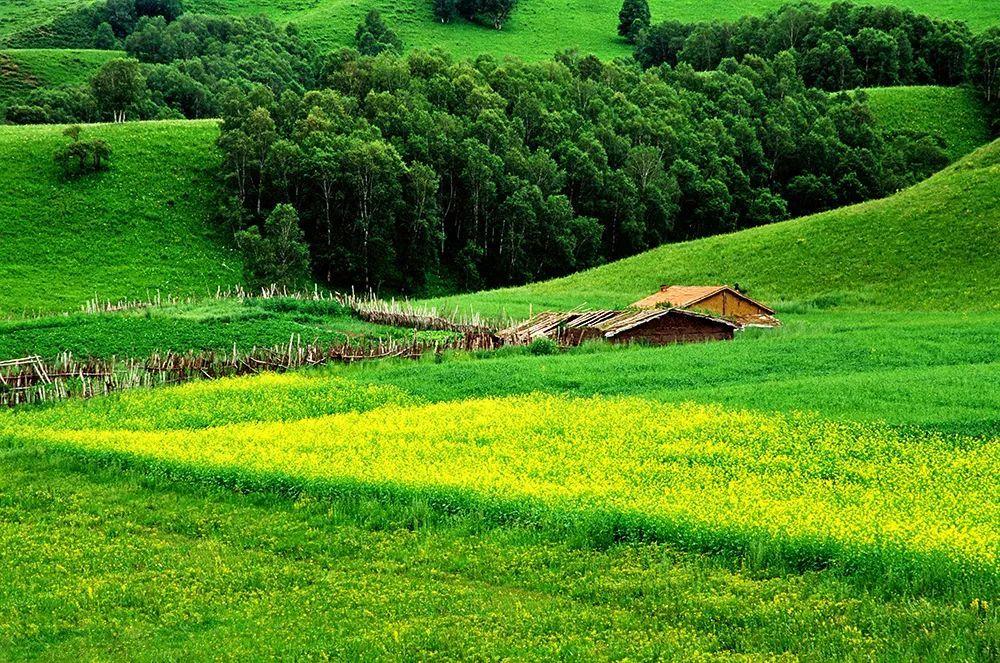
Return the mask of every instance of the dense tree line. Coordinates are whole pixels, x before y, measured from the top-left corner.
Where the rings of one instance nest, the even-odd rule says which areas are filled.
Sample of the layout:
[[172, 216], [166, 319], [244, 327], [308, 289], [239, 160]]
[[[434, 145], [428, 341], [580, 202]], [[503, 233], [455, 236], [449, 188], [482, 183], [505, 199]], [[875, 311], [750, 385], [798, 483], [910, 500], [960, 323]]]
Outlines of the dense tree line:
[[[631, 61], [605, 62], [568, 53], [546, 62], [457, 60], [442, 52], [413, 51], [403, 57], [398, 39], [374, 11], [357, 28], [355, 49], [322, 54], [293, 27], [279, 27], [265, 18], [235, 18], [152, 11], [138, 0], [123, 0], [135, 19], [124, 32], [105, 20], [131, 59], [110, 61], [88, 85], [40, 91], [27, 104], [8, 110], [9, 121], [74, 122], [177, 117], [223, 117], [224, 174], [232, 199], [225, 211], [257, 277], [291, 280], [302, 268], [304, 241], [313, 274], [325, 282], [417, 291], [437, 282], [463, 288], [511, 284], [553, 276], [631, 254], [661, 243], [735, 230], [884, 195], [940, 169], [946, 161], [941, 144], [931, 136], [907, 133], [887, 134], [876, 128], [863, 93], [827, 94], [803, 79], [804, 55], [799, 48], [721, 58], [710, 71], [700, 72], [683, 56], [644, 68]], [[997, 99], [995, 32], [993, 40], [973, 41], [968, 58], [973, 83]], [[641, 50], [655, 30], [638, 4], [619, 18]], [[677, 53], [693, 52], [701, 33], [692, 28]]]
[[415, 290], [441, 275], [463, 288], [519, 283], [566, 273], [670, 241], [726, 232], [883, 195], [926, 175], [946, 162], [939, 145], [927, 136], [885, 136], [876, 129], [862, 94], [829, 95], [803, 86], [792, 53], [783, 53], [770, 62], [758, 57], [726, 61], [712, 74], [699, 74], [687, 65], [643, 70], [626, 62], [608, 63], [567, 54], [552, 61], [532, 64], [483, 56], [474, 61], [457, 61], [442, 52], [413, 51], [403, 58], [386, 52], [372, 59], [346, 49], [324, 57], [315, 92], [230, 89], [223, 101], [225, 172], [235, 198], [229, 212], [237, 228], [258, 225], [277, 204], [296, 209], [311, 247], [312, 266], [318, 278], [333, 283]]
[[994, 133], [1000, 133], [1000, 26], [996, 26], [977, 36], [973, 42], [970, 67], [970, 82], [981, 94], [989, 110], [993, 127]]
[[110, 78], [110, 73], [124, 67], [119, 61], [113, 61], [103, 68], [89, 85], [38, 89], [20, 104], [7, 109], [7, 120], [16, 123], [60, 123], [91, 122], [121, 119], [155, 119], [219, 117], [221, 94], [232, 85], [263, 85], [278, 93], [286, 89], [302, 92], [317, 84], [318, 51], [312, 43], [301, 38], [294, 26], [279, 27], [264, 17], [240, 18], [185, 14], [169, 22], [164, 16], [143, 16], [135, 22], [121, 44], [135, 64], [130, 80], [142, 81], [129, 95], [126, 103], [109, 98], [122, 90], [120, 86], [104, 87], [103, 82]]
[[15, 48], [82, 48], [115, 49], [121, 47], [123, 39], [133, 31], [142, 18], [159, 16], [170, 22], [180, 16], [184, 10], [182, 0], [99, 0], [90, 4], [80, 5], [59, 14], [49, 22], [15, 34], [5, 40], [4, 46]]
[[[824, 8], [807, 1], [787, 5], [761, 16], [747, 16], [731, 22], [717, 21], [694, 23], [663, 21], [641, 30], [636, 37], [635, 57], [645, 67], [669, 64], [686, 63], [698, 70], [713, 70], [726, 58], [740, 59], [749, 54], [769, 58], [785, 51], [795, 52], [802, 78], [807, 86], [833, 91], [868, 86], [923, 84], [955, 85], [966, 82], [974, 65], [971, 55], [977, 40], [964, 22], [940, 20], [892, 6], [860, 6], [838, 1]], [[632, 4], [644, 0], [626, 0], [623, 11]]]

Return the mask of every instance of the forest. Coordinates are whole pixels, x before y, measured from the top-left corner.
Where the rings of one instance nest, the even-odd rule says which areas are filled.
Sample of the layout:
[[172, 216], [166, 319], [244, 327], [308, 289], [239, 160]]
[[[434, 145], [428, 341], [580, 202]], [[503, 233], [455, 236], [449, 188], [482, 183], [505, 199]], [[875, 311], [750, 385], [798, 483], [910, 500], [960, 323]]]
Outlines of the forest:
[[[961, 23], [939, 21], [905, 11], [837, 4], [824, 11], [809, 3], [789, 5], [765, 17], [699, 24], [635, 22], [636, 59], [610, 62], [572, 52], [534, 63], [486, 55], [461, 60], [439, 50], [402, 52], [402, 43], [374, 11], [357, 27], [357, 48], [324, 53], [293, 26], [280, 27], [266, 19], [185, 14], [173, 0], [109, 0], [86, 16], [96, 31], [124, 49], [130, 59], [109, 61], [88, 85], [39, 90], [26, 103], [8, 108], [7, 120], [15, 123], [222, 117], [225, 196], [218, 216], [236, 235], [259, 281], [295, 284], [313, 278], [323, 283], [415, 293], [519, 284], [584, 269], [668, 242], [730, 232], [891, 194], [946, 166], [945, 144], [929, 132], [880, 130], [858, 85], [972, 82], [988, 100], [997, 98], [996, 61], [978, 56], [995, 32], [973, 37]], [[875, 30], [893, 34], [891, 65], [868, 58], [858, 44]], [[826, 48], [839, 39], [841, 66], [830, 68]], [[841, 71], [838, 79], [819, 79], [819, 72]]]

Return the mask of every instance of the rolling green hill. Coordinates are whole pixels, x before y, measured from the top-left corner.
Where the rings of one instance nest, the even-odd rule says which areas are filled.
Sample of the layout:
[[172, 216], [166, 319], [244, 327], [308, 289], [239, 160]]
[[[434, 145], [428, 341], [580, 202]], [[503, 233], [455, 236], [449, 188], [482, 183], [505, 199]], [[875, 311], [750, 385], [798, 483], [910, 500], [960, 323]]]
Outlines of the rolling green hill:
[[[187, 0], [185, 7], [192, 12], [247, 15], [264, 14], [279, 22], [294, 22], [328, 49], [351, 44], [356, 26], [369, 9], [378, 8], [408, 46], [423, 47], [439, 46], [458, 54], [492, 53], [497, 56], [514, 55], [526, 58], [546, 58], [558, 51], [571, 48], [605, 57], [630, 56], [632, 51], [616, 34], [617, 14], [621, 5], [620, 0], [521, 0], [502, 31], [458, 21], [444, 26], [434, 18], [431, 0], [404, 0], [392, 3], [381, 0]], [[654, 20], [676, 19], [686, 21], [735, 18], [750, 13], [760, 13], [780, 6], [785, 0], [753, 0], [739, 4], [720, 0], [650, 0]], [[42, 26], [60, 11], [85, 4], [87, 0], [15, 0], [0, 5], [0, 42], [16, 33]], [[976, 31], [997, 23], [997, 13], [990, 3], [967, 0], [872, 0], [877, 4], [894, 4], [942, 18], [964, 20]]]
[[882, 309], [967, 310], [1000, 308], [1000, 244], [995, 240], [1000, 232], [1000, 141], [995, 141], [918, 185], [890, 197], [795, 220], [721, 236], [659, 247], [646, 253], [563, 278], [521, 287], [429, 300], [431, 304], [448, 308], [457, 307], [493, 314], [506, 310], [510, 315], [523, 315], [529, 308], [622, 307], [668, 283], [737, 283], [753, 295], [770, 302], [859, 303]]
[[52, 155], [57, 146], [65, 141], [61, 126], [0, 127], [0, 161], [7, 166], [0, 184], [0, 314], [13, 314], [28, 310], [62, 310], [75, 307], [96, 294], [110, 298], [145, 295], [158, 289], [172, 293], [203, 293], [216, 286], [238, 283], [243, 275], [240, 259], [224, 246], [222, 234], [209, 222], [214, 207], [212, 178], [218, 157], [212, 145], [218, 131], [216, 123], [186, 121], [87, 126], [83, 136], [106, 139], [112, 151], [110, 171], [71, 181], [62, 180]]
[[73, 49], [9, 49], [0, 51], [0, 109], [23, 98], [36, 88], [78, 84], [85, 83], [96, 70], [106, 61], [125, 55], [120, 51], [112, 51]]
[[0, 40], [14, 33], [45, 23], [61, 13], [90, 3], [93, 0], [4, 0], [0, 5]]
[[980, 97], [972, 89], [960, 87], [921, 86], [866, 88], [870, 106], [880, 126], [886, 129], [938, 133], [946, 142], [946, 150], [950, 159], [954, 161], [986, 143], [989, 137], [989, 128], [984, 107]]
[[[369, 9], [378, 8], [408, 46], [428, 47], [439, 45], [455, 53], [466, 54], [485, 52], [499, 56], [512, 55], [528, 58], [547, 57], [558, 51], [569, 48], [606, 57], [631, 56], [631, 49], [616, 35], [617, 15], [622, 3], [618, 0], [521, 0], [502, 31], [458, 21], [444, 25], [434, 19], [431, 0], [404, 0], [392, 3], [381, 0], [280, 0], [276, 2], [261, 0], [188, 0], [188, 11], [241, 14], [263, 13], [279, 21], [293, 21], [328, 48], [351, 44], [356, 25]], [[650, 0], [654, 20], [678, 19], [684, 21], [706, 20], [715, 18], [732, 19], [746, 14], [763, 12], [780, 6], [785, 0], [755, 0], [739, 3], [716, 0]], [[882, 4], [896, 4], [938, 17], [965, 20], [975, 31], [997, 23], [997, 12], [990, 4], [969, 0], [898, 0], [892, 3], [883, 0]]]

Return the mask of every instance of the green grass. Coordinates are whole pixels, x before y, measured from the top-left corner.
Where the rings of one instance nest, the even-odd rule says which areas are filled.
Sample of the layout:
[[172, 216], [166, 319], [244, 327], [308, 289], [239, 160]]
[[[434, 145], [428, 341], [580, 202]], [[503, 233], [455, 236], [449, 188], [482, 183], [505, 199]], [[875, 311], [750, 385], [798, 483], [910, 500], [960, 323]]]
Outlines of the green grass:
[[242, 281], [242, 263], [237, 254], [226, 247], [224, 235], [211, 221], [218, 187], [213, 179], [219, 157], [213, 143], [218, 133], [216, 122], [158, 122], [87, 126], [83, 136], [106, 139], [112, 150], [110, 171], [71, 181], [63, 180], [51, 155], [65, 140], [61, 126], [0, 127], [0, 158], [7, 167], [0, 182], [0, 316], [30, 311], [60, 311], [72, 309], [96, 295], [112, 299], [141, 296], [160, 290], [174, 295], [201, 294]]
[[318, 500], [306, 494], [295, 500], [182, 485], [33, 448], [0, 453], [0, 550], [6, 563], [5, 581], [0, 588], [0, 655], [4, 658], [93, 659], [254, 658], [413, 659], [430, 657], [533, 658], [688, 657], [695, 653], [776, 655], [785, 652], [825, 660], [984, 658], [992, 624], [974, 610], [935, 599], [873, 596], [829, 572], [766, 574], [658, 544], [617, 544], [603, 549], [580, 545], [517, 526], [496, 527], [470, 514], [444, 516], [421, 502], [387, 503], [369, 499]]
[[876, 310], [996, 310], [1000, 308], [999, 243], [989, 240], [1000, 233], [1000, 141], [993, 142], [920, 184], [887, 198], [732, 234], [664, 246], [633, 257], [558, 279], [519, 287], [441, 298], [427, 302], [445, 309], [470, 309], [489, 314], [526, 315], [530, 310], [625, 306], [665, 284], [697, 284], [736, 283], [763, 302], [828, 305], [853, 304]]
[[1000, 436], [1000, 393], [992, 386], [1000, 380], [1000, 339], [995, 332], [1000, 322], [998, 313], [899, 313], [816, 311], [803, 314], [785, 314], [782, 328], [741, 332], [733, 342], [683, 345], [661, 348], [589, 346], [561, 355], [532, 357], [520, 350], [481, 361], [469, 361], [461, 354], [442, 364], [369, 363], [335, 371], [359, 382], [399, 387], [423, 400], [434, 402], [540, 392], [584, 397], [605, 394], [637, 396], [671, 402], [689, 401], [771, 412], [812, 411], [832, 420], [883, 421], [896, 425], [978, 436]]
[[[1000, 373], [997, 313], [889, 313], [808, 310], [785, 314], [785, 327], [744, 333], [734, 342], [654, 348], [590, 346], [552, 357], [514, 350], [482, 358], [459, 354], [421, 363], [386, 362], [287, 375], [209, 382], [6, 413], [0, 425], [0, 552], [11, 564], [0, 594], [0, 656], [168, 658], [182, 652], [195, 658], [223, 647], [230, 656], [281, 650], [284, 655], [395, 658], [481, 654], [484, 658], [575, 656], [594, 658], [786, 653], [816, 660], [990, 659], [1000, 646], [995, 611], [974, 601], [992, 592], [966, 569], [961, 583], [933, 581], [951, 577], [950, 564], [917, 558], [871, 578], [880, 555], [863, 554], [846, 567], [836, 548], [788, 548], [794, 539], [726, 538], [723, 518], [697, 530], [650, 529], [635, 519], [592, 513], [592, 498], [553, 513], [505, 500], [478, 481], [473, 499], [441, 496], [478, 462], [513, 469], [531, 459], [566, 472], [578, 454], [631, 440], [641, 448], [655, 435], [662, 457], [642, 473], [688, 463], [671, 490], [691, 481], [694, 468], [726, 472], [737, 497], [753, 485], [750, 466], [775, 487], [818, 481], [814, 489], [834, 500], [821, 512], [840, 519], [861, 491], [927, 471], [964, 477], [961, 491], [944, 490], [931, 475], [893, 490], [893, 507], [914, 517], [915, 505], [943, 499], [966, 516], [995, 509], [987, 476], [973, 475], [974, 462], [996, 462]], [[660, 403], [707, 402], [762, 412], [743, 425], [683, 424], [668, 404], [654, 422], [642, 419]], [[761, 449], [729, 468], [720, 443], [759, 430]], [[335, 442], [357, 447], [316, 466], [281, 460], [322, 453]], [[710, 481], [699, 500], [678, 500], [677, 507], [704, 509], [727, 482]], [[420, 464], [438, 465], [460, 448], [469, 458], [437, 479]], [[345, 483], [301, 479], [312, 466], [328, 479], [347, 467], [355, 480]], [[410, 490], [384, 484], [385, 460], [396, 463]], [[891, 423], [825, 424], [811, 418], [768, 413], [810, 410], [827, 420]], [[611, 428], [599, 417], [617, 402], [627, 416]], [[573, 397], [597, 398], [582, 404], [588, 416], [562, 411]], [[519, 453], [503, 452], [503, 439], [527, 440]], [[573, 454], [556, 450], [558, 439], [573, 439]], [[883, 494], [870, 508], [893, 514]], [[658, 542], [622, 541], [639, 531]], [[964, 437], [928, 438], [921, 428]], [[616, 456], [616, 477], [633, 448]], [[237, 455], [223, 462], [219, 454], [231, 443]], [[267, 477], [269, 465], [284, 466], [281, 476]], [[186, 454], [213, 459], [207, 467]], [[911, 461], [924, 469], [897, 471]], [[399, 453], [383, 453], [403, 438]]]
[[930, 86], [908, 87], [872, 88], [866, 89], [870, 105], [878, 123], [883, 129], [936, 133], [945, 140], [948, 157], [954, 161], [968, 154], [988, 142], [990, 133], [984, 106], [978, 94], [969, 88]]
[[14, 33], [37, 26], [52, 19], [65, 11], [90, 4], [93, 0], [5, 0], [0, 6], [0, 40]]
[[[378, 8], [408, 47], [442, 47], [463, 57], [486, 52], [497, 56], [512, 55], [528, 59], [547, 58], [558, 51], [573, 48], [603, 57], [631, 57], [631, 48], [617, 36], [617, 17], [621, 4], [618, 0], [520, 0], [511, 17], [500, 31], [458, 20], [446, 25], [435, 20], [430, 0], [404, 0], [394, 3], [377, 0], [354, 2], [346, 0], [279, 0], [275, 2], [256, 0], [189, 0], [188, 10], [211, 13], [252, 14], [264, 13], [279, 22], [293, 21], [325, 47], [351, 46], [356, 25], [370, 8]], [[756, 0], [739, 4], [720, 0], [651, 0], [650, 5], [654, 21], [670, 19], [697, 21], [715, 19], [734, 19], [747, 14], [758, 14], [780, 7], [784, 0]], [[876, 0], [875, 4], [893, 4], [941, 18], [964, 20], [976, 31], [997, 23], [997, 13], [990, 4], [973, 0]]]
[[39, 88], [81, 84], [86, 83], [97, 69], [106, 61], [125, 55], [120, 51], [111, 51], [72, 49], [0, 49], [0, 108], [22, 101], [32, 91]]

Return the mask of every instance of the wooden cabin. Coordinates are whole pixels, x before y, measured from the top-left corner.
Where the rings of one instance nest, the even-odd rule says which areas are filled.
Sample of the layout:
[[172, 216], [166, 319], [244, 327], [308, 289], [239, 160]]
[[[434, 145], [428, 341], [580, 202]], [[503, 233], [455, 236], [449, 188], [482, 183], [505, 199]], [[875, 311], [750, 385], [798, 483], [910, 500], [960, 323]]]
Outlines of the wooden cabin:
[[622, 311], [612, 310], [561, 313], [551, 312], [541, 313], [518, 325], [501, 331], [497, 334], [509, 344], [527, 343], [542, 337], [551, 338], [563, 345], [578, 345], [584, 341], [600, 339], [620, 343], [641, 341], [656, 345], [721, 340], [731, 340], [740, 326], [732, 321], [692, 311], [677, 309], [660, 308], [656, 309]]
[[775, 311], [761, 303], [751, 299], [731, 286], [690, 286], [662, 285], [659, 291], [632, 304], [631, 308], [646, 309], [670, 308], [701, 311], [735, 321], [741, 326], [776, 326], [781, 323], [774, 317]]

